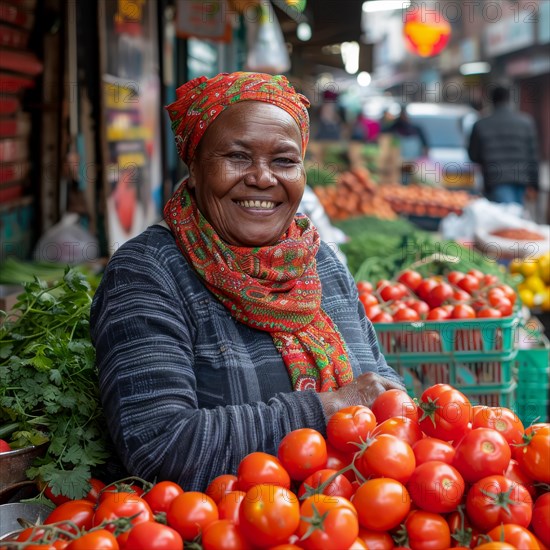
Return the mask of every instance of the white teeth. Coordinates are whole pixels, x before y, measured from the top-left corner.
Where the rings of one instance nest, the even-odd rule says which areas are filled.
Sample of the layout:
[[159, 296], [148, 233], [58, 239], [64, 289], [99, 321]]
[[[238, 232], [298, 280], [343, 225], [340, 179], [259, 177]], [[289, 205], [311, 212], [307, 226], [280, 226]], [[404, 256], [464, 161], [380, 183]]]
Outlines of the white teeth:
[[253, 201], [245, 200], [243, 201], [236, 201], [238, 205], [248, 208], [271, 209], [275, 208], [275, 203], [271, 201], [263, 201], [255, 200]]

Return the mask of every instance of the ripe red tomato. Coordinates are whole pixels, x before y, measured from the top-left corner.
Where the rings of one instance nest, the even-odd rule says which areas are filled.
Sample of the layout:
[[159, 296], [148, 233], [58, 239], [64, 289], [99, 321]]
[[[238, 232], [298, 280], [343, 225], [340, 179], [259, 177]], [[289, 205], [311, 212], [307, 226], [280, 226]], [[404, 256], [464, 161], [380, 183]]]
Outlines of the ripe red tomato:
[[365, 307], [365, 313], [368, 319], [372, 321], [374, 317], [375, 317], [382, 312], [381, 306], [378, 304], [376, 304], [371, 306]]
[[377, 314], [371, 319], [373, 323], [391, 323], [395, 320], [394, 319], [390, 313], [383, 311], [382, 311]]
[[[147, 521], [134, 526], [129, 533], [126, 548], [130, 550], [183, 550], [184, 546], [181, 535], [171, 527], [152, 521]], [[82, 550], [93, 548], [104, 548], [99, 546], [95, 547], [89, 546], [87, 547], [82, 547]]]
[[176, 530], [182, 537], [185, 540], [191, 541], [203, 531], [206, 526], [219, 518], [218, 510], [215, 502], [209, 497], [205, 493], [193, 491], [189, 491], [177, 496], [172, 502], [166, 517], [169, 526]]
[[536, 424], [527, 428], [521, 445], [514, 447], [514, 457], [518, 462], [521, 468], [532, 478], [537, 482], [550, 483], [550, 424]]
[[171, 481], [161, 481], [156, 484], [146, 493], [142, 497], [149, 505], [154, 514], [161, 512], [167, 513], [173, 500], [178, 496], [184, 492], [181, 486]]
[[516, 292], [513, 288], [506, 284], [502, 284], [497, 287], [494, 287], [499, 289], [504, 293], [505, 297], [509, 299], [512, 304], [514, 304], [516, 300], [517, 296]]
[[455, 286], [457, 285], [458, 281], [462, 279], [465, 275], [465, 273], [458, 271], [452, 271], [447, 274], [447, 279], [449, 283]]
[[431, 308], [442, 306], [441, 305], [445, 302], [453, 297], [453, 289], [451, 285], [447, 283], [443, 282], [431, 289], [426, 301]]
[[244, 491], [237, 490], [235, 491], [230, 491], [224, 494], [217, 504], [219, 516], [220, 519], [226, 519], [230, 520], [236, 524], [238, 524], [239, 510], [240, 506], [246, 495]]
[[502, 523], [512, 523], [523, 526], [528, 527], [531, 521], [533, 503], [531, 497], [526, 489], [501, 475], [494, 475], [485, 477], [474, 483], [468, 492], [466, 502], [466, 511], [472, 523], [477, 527], [485, 532]]
[[212, 480], [209, 484], [205, 492], [217, 504], [227, 492], [238, 490], [238, 481], [237, 476], [230, 474], [221, 474]]
[[423, 438], [423, 434], [418, 422], [413, 421], [409, 418], [405, 417], [392, 417], [385, 420], [376, 427], [372, 435], [390, 434], [406, 442], [411, 446]]
[[[109, 492], [102, 493], [99, 506], [96, 509], [93, 518], [93, 525], [97, 526], [106, 521], [111, 521], [123, 517], [136, 516], [130, 521], [134, 525], [147, 521], [154, 521], [154, 514], [146, 501], [135, 493], [131, 492]], [[121, 546], [125, 546], [129, 533], [128, 531], [117, 536], [117, 540]], [[114, 525], [109, 525], [105, 528], [111, 532], [115, 531]]]
[[486, 407], [477, 411], [473, 418], [472, 428], [484, 427], [494, 429], [503, 435], [509, 444], [513, 444], [520, 443], [524, 432], [524, 428], [523, 424], [517, 415], [508, 408], [502, 407]]
[[352, 503], [357, 511], [359, 522], [362, 527], [375, 531], [388, 531], [400, 525], [409, 512], [411, 503], [408, 492], [405, 486], [396, 480], [388, 478], [378, 478], [367, 480], [357, 489], [352, 499]]
[[358, 537], [364, 541], [368, 549], [375, 550], [390, 550], [394, 549], [394, 543], [392, 537], [388, 533], [384, 532], [369, 530], [364, 528], [360, 526], [359, 533]]
[[[75, 524], [77, 528], [83, 528], [88, 531], [93, 525], [94, 511], [94, 505], [90, 501], [82, 499], [78, 500], [71, 500], [62, 504], [53, 510], [48, 516], [44, 522], [46, 525], [63, 521], [70, 521]], [[67, 526], [68, 531], [75, 532], [72, 527]]]
[[525, 528], [515, 524], [504, 524], [493, 528], [486, 534], [494, 541], [499, 541], [508, 543], [517, 549], [527, 549], [531, 550], [541, 548], [534, 535]]
[[330, 549], [335, 550], [347, 550], [354, 542], [358, 536], [359, 528], [356, 508], [344, 497], [330, 497], [317, 495], [306, 498], [300, 508], [300, 519], [297, 534], [301, 539], [311, 527], [313, 522], [323, 517], [321, 524], [306, 538], [300, 541], [300, 545], [306, 550]]
[[98, 479], [94, 478], [90, 478], [89, 481], [90, 488], [88, 492], [85, 497], [85, 499], [90, 501], [94, 503], [98, 502], [101, 492], [106, 486], [104, 482]]
[[365, 309], [370, 306], [378, 304], [378, 299], [372, 294], [363, 293], [359, 295], [359, 299], [363, 305]]
[[415, 456], [417, 467], [425, 462], [434, 461], [440, 461], [448, 464], [452, 464], [456, 450], [452, 445], [447, 442], [440, 439], [430, 437], [426, 437], [411, 445]]
[[404, 307], [397, 310], [393, 316], [393, 322], [412, 322], [420, 320], [420, 316], [417, 311], [411, 308]]
[[479, 270], [475, 269], [470, 269], [466, 274], [474, 277], [480, 281], [482, 281], [484, 278], [484, 273]]
[[407, 484], [407, 488], [414, 503], [420, 508], [429, 512], [442, 513], [448, 513], [454, 511], [460, 503], [464, 492], [465, 486], [463, 478], [457, 470], [449, 464], [439, 461], [430, 461], [417, 466]]
[[[299, 489], [298, 494], [299, 499], [302, 500], [304, 495], [311, 496], [312, 492], [311, 490], [317, 488], [329, 479], [337, 474], [338, 470], [328, 469], [321, 469], [312, 474], [304, 480]], [[333, 496], [341, 496], [349, 500], [354, 492], [350, 481], [342, 474], [335, 477], [324, 489], [321, 494]]]
[[[260, 484], [251, 488], [246, 494], [239, 511], [239, 527], [247, 540], [255, 546], [266, 547], [272, 546], [286, 542], [291, 535], [296, 531], [300, 522], [300, 507], [297, 497], [289, 489], [273, 485]], [[335, 500], [338, 497], [327, 497]]]
[[414, 298], [410, 299], [404, 302], [407, 307], [417, 312], [422, 319], [430, 312], [430, 307], [425, 301]]
[[498, 318], [502, 317], [502, 314], [500, 310], [490, 307], [482, 307], [477, 313], [477, 317], [480, 318]]
[[445, 549], [449, 548], [451, 544], [450, 531], [449, 527], [445, 519], [442, 515], [422, 510], [412, 510], [409, 514], [404, 523], [405, 528], [408, 538], [408, 548], [415, 550], [422, 550]]
[[368, 436], [374, 429], [376, 425], [376, 418], [370, 408], [363, 406], [352, 406], [341, 409], [331, 416], [328, 421], [326, 430], [329, 443], [338, 450], [345, 452], [355, 452], [359, 449], [356, 444], [366, 440]]
[[417, 295], [423, 300], [427, 302], [428, 301], [428, 297], [432, 289], [439, 284], [436, 280], [432, 279], [424, 279], [417, 287], [415, 291]]
[[474, 527], [472, 525], [468, 517], [462, 509], [459, 509], [445, 516], [450, 529], [452, 540], [452, 547], [456, 549], [461, 548], [467, 549], [472, 548], [477, 548], [477, 544], [479, 543], [479, 531]]
[[476, 317], [475, 311], [472, 307], [467, 304], [458, 304], [453, 307], [450, 313], [450, 319], [472, 319]]
[[469, 294], [465, 291], [461, 289], [455, 289], [453, 292], [452, 297], [454, 301], [463, 302], [470, 302], [471, 298], [472, 298], [470, 294]]
[[512, 481], [525, 487], [533, 499], [535, 498], [536, 494], [536, 490], [533, 479], [528, 476], [521, 468], [518, 463], [515, 459], [511, 459], [508, 467], [504, 475], [508, 479]]
[[471, 295], [479, 289], [480, 283], [479, 279], [471, 275], [466, 274], [465, 276], [458, 280], [456, 284], [459, 288], [467, 292]]
[[414, 291], [422, 281], [423, 279], [421, 274], [413, 270], [406, 270], [398, 274], [397, 281], [405, 285], [409, 289]]
[[225, 519], [221, 519], [213, 522], [206, 527], [202, 535], [201, 540], [202, 548], [205, 550], [252, 550], [252, 545], [246, 539], [237, 525], [230, 521]]
[[388, 419], [394, 417], [408, 417], [414, 422], [418, 422], [418, 413], [416, 405], [414, 401], [405, 390], [391, 389], [380, 394], [371, 405], [371, 409], [376, 418], [377, 423], [379, 424]]
[[[351, 462], [355, 453], [355, 451], [351, 453], [347, 453], [340, 451], [336, 449], [327, 441], [327, 463], [326, 467], [338, 471], [349, 465]], [[355, 473], [351, 470], [347, 470], [344, 475], [352, 483], [355, 479]]]
[[44, 491], [44, 496], [47, 498], [57, 506], [71, 501], [72, 500], [61, 493], [56, 495], [53, 493], [50, 485], [46, 484]]
[[239, 464], [237, 474], [239, 489], [246, 492], [255, 485], [262, 483], [276, 485], [287, 488], [290, 488], [290, 476], [281, 463], [276, 457], [262, 452], [253, 452], [244, 457]]
[[487, 428], [477, 428], [470, 431], [460, 442], [457, 446], [453, 464], [468, 483], [473, 483], [488, 476], [495, 475], [503, 475], [507, 469], [511, 458], [511, 450], [504, 436], [495, 430]]
[[278, 448], [278, 459], [293, 480], [302, 481], [319, 469], [325, 468], [328, 456], [325, 439], [322, 434], [313, 429], [307, 428], [303, 428], [290, 431], [281, 441]]
[[361, 281], [357, 282], [357, 288], [359, 293], [369, 293], [373, 291], [373, 285], [368, 281]]
[[531, 528], [535, 534], [546, 546], [550, 546], [550, 492], [546, 492], [538, 497], [533, 508]]
[[433, 309], [429, 312], [427, 316], [427, 320], [436, 321], [444, 320], [449, 318], [450, 316], [450, 311], [447, 309], [443, 307], [438, 307]]
[[378, 290], [380, 297], [385, 301], [401, 300], [407, 293], [407, 289], [404, 285], [400, 283], [390, 284], [381, 286]]
[[471, 404], [466, 396], [459, 391], [446, 384], [437, 384], [428, 388], [423, 392], [419, 401], [419, 413], [420, 417], [419, 424], [426, 435], [447, 441], [451, 441], [459, 439], [465, 431], [469, 420]]
[[485, 287], [491, 286], [497, 284], [499, 281], [498, 277], [492, 274], [485, 274], [482, 280], [481, 279], [481, 284], [484, 288]]
[[[103, 550], [119, 550], [119, 545], [114, 535], [105, 529], [98, 529], [100, 530], [85, 533], [77, 539], [71, 542], [66, 548], [66, 550], [89, 550], [93, 548], [100, 548]], [[135, 550], [140, 550], [145, 547], [137, 547], [131, 546]], [[166, 548], [166, 550], [177, 550], [177, 546], [172, 549]], [[155, 550], [155, 547], [151, 546], [148, 550]]]
[[394, 479], [404, 484], [408, 481], [415, 468], [415, 461], [414, 454], [410, 445], [406, 442], [388, 434], [382, 434], [368, 440], [366, 449], [356, 458], [355, 465], [357, 469], [364, 478], [371, 478], [386, 477]]
[[502, 297], [497, 299], [493, 305], [495, 309], [501, 312], [502, 317], [506, 317], [511, 315], [513, 311], [513, 305], [511, 301], [506, 297]]

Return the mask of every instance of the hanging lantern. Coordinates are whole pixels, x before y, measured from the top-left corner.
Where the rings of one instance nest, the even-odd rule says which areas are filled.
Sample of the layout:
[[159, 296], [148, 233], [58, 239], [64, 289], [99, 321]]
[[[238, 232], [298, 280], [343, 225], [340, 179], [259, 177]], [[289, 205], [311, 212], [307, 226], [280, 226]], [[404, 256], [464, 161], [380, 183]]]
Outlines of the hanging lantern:
[[285, 3], [289, 6], [300, 12], [303, 12], [306, 6], [307, 0], [285, 0]]
[[449, 41], [451, 33], [451, 27], [448, 21], [437, 11], [426, 8], [423, 3], [417, 7], [409, 11], [405, 15], [405, 19], [403, 30], [407, 47], [410, 51], [422, 57], [428, 57], [437, 55], [443, 50]]

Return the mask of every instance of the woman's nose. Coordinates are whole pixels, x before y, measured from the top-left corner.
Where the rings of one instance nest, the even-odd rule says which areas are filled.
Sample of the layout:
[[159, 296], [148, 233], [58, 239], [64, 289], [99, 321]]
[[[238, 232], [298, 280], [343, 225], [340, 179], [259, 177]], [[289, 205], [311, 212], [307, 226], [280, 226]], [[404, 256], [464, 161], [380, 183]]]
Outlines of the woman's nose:
[[277, 182], [270, 168], [269, 164], [258, 162], [259, 163], [254, 163], [246, 173], [244, 177], [244, 184], [263, 188], [275, 185]]

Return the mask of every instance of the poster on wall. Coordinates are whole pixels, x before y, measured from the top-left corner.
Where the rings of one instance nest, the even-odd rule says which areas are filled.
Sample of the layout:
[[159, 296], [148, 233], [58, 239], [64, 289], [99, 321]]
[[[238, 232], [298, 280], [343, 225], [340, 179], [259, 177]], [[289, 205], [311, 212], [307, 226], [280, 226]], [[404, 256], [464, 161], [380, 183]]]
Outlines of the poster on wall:
[[160, 120], [162, 109], [160, 102], [159, 52], [156, 31], [157, 26], [155, 4], [154, 0], [106, 0], [99, 3], [100, 21], [102, 76], [102, 133], [104, 164], [104, 179], [106, 203], [106, 227], [110, 255], [125, 241], [137, 235], [150, 225], [160, 220], [162, 203], [162, 181]]

